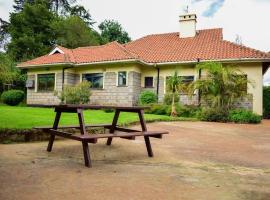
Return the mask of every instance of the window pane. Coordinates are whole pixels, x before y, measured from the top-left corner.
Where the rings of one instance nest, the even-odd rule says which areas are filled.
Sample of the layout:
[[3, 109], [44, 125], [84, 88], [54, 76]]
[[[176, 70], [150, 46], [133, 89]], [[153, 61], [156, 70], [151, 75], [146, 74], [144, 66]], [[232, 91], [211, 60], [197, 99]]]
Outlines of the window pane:
[[89, 81], [91, 84], [91, 88], [100, 89], [104, 88], [103, 87], [103, 73], [92, 73], [90, 74], [83, 74], [82, 79], [85, 80]]
[[145, 86], [146, 88], [153, 87], [153, 77], [145, 77]]
[[118, 86], [126, 86], [127, 80], [127, 75], [126, 77], [127, 73], [125, 72], [118, 72]]
[[55, 74], [39, 74], [38, 77], [38, 91], [53, 91], [55, 86]]

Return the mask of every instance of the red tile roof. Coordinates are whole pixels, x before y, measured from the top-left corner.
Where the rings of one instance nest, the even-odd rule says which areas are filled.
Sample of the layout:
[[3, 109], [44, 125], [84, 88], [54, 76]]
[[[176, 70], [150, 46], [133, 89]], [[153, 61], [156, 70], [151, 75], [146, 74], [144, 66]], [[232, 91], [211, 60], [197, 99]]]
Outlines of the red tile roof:
[[74, 49], [68, 49], [60, 46], [56, 46], [65, 54], [59, 53], [54, 53], [56, 54], [42, 56], [32, 60], [19, 64], [18, 67], [25, 67], [64, 63], [67, 64], [75, 64], [90, 63], [112, 61], [119, 61], [136, 60], [147, 63], [158, 63], [181, 62], [196, 62], [197, 59], [204, 60], [237, 60], [246, 59], [251, 60], [255, 59], [270, 60], [270, 54], [253, 49], [224, 40], [223, 41], [222, 29], [207, 29], [198, 31], [196, 37], [186, 38], [180, 38], [178, 33], [173, 33], [149, 35], [139, 39], [123, 45], [116, 42], [112, 42], [105, 45], [88, 47], [81, 47]]

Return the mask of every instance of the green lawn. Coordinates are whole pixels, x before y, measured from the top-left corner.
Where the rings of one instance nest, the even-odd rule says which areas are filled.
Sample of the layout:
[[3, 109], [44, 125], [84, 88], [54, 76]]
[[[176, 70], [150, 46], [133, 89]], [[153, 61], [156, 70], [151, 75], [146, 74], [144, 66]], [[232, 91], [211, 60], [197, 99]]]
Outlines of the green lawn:
[[[25, 107], [15, 106], [15, 107], [3, 105], [0, 105], [0, 129], [6, 129], [4, 128], [15, 129], [28, 129], [37, 126], [52, 125], [54, 120], [55, 114], [53, 108], [47, 108]], [[107, 123], [111, 123], [114, 113], [106, 113], [101, 110], [89, 110], [84, 112], [85, 122], [88, 123], [94, 123], [98, 124]], [[137, 114], [129, 113], [121, 113], [120, 115], [119, 122], [122, 124], [128, 124], [133, 122], [137, 122], [139, 120]], [[60, 124], [65, 125], [78, 124], [78, 119], [76, 114], [63, 114], [60, 121]], [[182, 118], [177, 118], [173, 119], [168, 116], [148, 114], [144, 114], [147, 121], [160, 121], [181, 120], [185, 120]]]

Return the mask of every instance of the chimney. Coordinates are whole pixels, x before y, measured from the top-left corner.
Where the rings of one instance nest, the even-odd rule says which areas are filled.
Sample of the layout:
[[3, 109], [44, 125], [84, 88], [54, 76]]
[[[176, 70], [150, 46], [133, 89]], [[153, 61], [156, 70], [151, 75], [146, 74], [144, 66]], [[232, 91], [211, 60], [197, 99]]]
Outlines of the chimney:
[[179, 33], [180, 38], [184, 38], [193, 37], [196, 35], [196, 28], [197, 18], [196, 14], [184, 14], [186, 15], [181, 15], [180, 18], [179, 23], [180, 21], [180, 35]]

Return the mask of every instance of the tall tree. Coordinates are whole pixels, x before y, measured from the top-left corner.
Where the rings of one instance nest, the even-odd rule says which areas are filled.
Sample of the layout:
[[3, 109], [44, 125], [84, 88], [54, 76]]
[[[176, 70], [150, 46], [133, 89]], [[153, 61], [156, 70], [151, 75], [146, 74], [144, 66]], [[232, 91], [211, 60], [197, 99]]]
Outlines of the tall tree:
[[49, 0], [50, 6], [51, 4], [51, 9], [57, 13], [58, 14], [62, 13], [60, 12], [65, 13], [67, 10], [68, 12], [71, 7], [71, 4], [76, 3], [77, 0]]
[[104, 40], [104, 43], [115, 41], [116, 41], [122, 44], [131, 41], [131, 39], [126, 31], [124, 31], [121, 25], [121, 24], [114, 20], [106, 20], [103, 22], [98, 26], [101, 31], [101, 36]]
[[91, 26], [95, 23], [92, 18], [88, 10], [86, 10], [83, 6], [79, 5], [75, 5], [75, 6], [70, 7], [69, 11], [71, 16], [79, 16], [86, 24], [87, 22], [87, 25]]
[[41, 0], [36, 0], [35, 4], [24, 3], [24, 8], [21, 12], [17, 13], [12, 13], [10, 16], [10, 23], [8, 27], [8, 32], [11, 37], [11, 40], [7, 47], [7, 51], [16, 61], [20, 61], [33, 58], [39, 56], [46, 54], [54, 43], [54, 34], [52, 29], [51, 24], [55, 19], [55, 15], [48, 9], [48, 5], [47, 1]]
[[82, 19], [77, 16], [72, 16], [65, 18], [61, 18], [53, 23], [52, 26], [53, 27], [56, 38], [56, 43], [60, 45], [64, 46], [68, 48], [74, 48], [82, 46], [98, 45], [99, 43], [99, 39], [97, 33], [89, 27], [87, 25]]
[[167, 91], [172, 93], [172, 104], [171, 115], [172, 117], [176, 117], [177, 115], [176, 107], [175, 105], [175, 101], [176, 95], [179, 95], [181, 86], [182, 84], [182, 79], [178, 76], [178, 72], [176, 70], [173, 75], [174, 76], [169, 77], [167, 81], [166, 80]]

